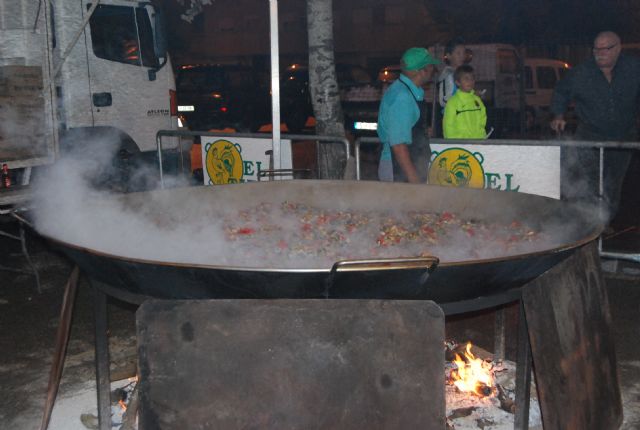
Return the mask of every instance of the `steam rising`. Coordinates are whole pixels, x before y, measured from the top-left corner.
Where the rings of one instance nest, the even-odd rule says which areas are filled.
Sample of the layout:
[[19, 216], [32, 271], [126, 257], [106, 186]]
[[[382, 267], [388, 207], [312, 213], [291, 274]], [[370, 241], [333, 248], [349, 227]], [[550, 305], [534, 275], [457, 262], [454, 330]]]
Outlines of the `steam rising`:
[[133, 258], [141, 258], [165, 261], [189, 261], [189, 256], [198, 249], [191, 249], [192, 244], [196, 245], [201, 242], [194, 237], [197, 227], [177, 223], [173, 225], [158, 225], [155, 221], [159, 215], [149, 211], [153, 206], [153, 200], [147, 200], [148, 206], [132, 208], [122, 199], [122, 195], [114, 193], [108, 189], [121, 187], [122, 176], [126, 176], [134, 183], [143, 183], [152, 187], [158, 187], [158, 175], [156, 166], [134, 166], [135, 171], [125, 175], [118, 163], [119, 140], [111, 136], [100, 139], [89, 136], [77, 135], [73, 141], [68, 142], [67, 154], [47, 170], [43, 177], [37, 179], [35, 219], [37, 229], [44, 234], [65, 242], [101, 252]]
[[[443, 263], [499, 257], [545, 250], [564, 245], [566, 237], [574, 241], [594, 233], [596, 224], [580, 221], [585, 212], [571, 210], [565, 219], [558, 219], [557, 213], [547, 213], [541, 207], [535, 217], [517, 211], [504, 216], [505, 208], [483, 207], [483, 211], [468, 208], [466, 213], [481, 218], [481, 211], [488, 218], [502, 212], [501, 222], [516, 220], [521, 216], [527, 215], [527, 220], [537, 220], [532, 229], [543, 230], [537, 240], [506, 248], [502, 242], [471, 238], [461, 230], [448, 236], [446, 245], [435, 247], [418, 242], [404, 246], [392, 246], [375, 249], [375, 242], [380, 232], [380, 225], [375, 223], [337, 240], [337, 252], [327, 249], [315, 254], [288, 252], [278, 246], [278, 239], [288, 242], [290, 247], [298, 246], [300, 241], [300, 224], [295, 217], [289, 218], [274, 210], [259, 220], [261, 225], [276, 225], [281, 236], [265, 236], [263, 240], [248, 241], [230, 237], [230, 228], [257, 227], [256, 219], [242, 220], [239, 216], [240, 210], [250, 210], [261, 203], [269, 202], [276, 209], [290, 198], [283, 193], [262, 193], [253, 201], [244, 202], [232, 197], [232, 191], [248, 185], [234, 185], [214, 187], [181, 188], [141, 193], [117, 194], [106, 190], [121, 172], [111, 160], [118, 155], [118, 140], [106, 138], [75, 143], [85, 145], [54, 165], [38, 182], [35, 216], [36, 226], [41, 233], [67, 243], [99, 252], [127, 258], [197, 265], [267, 268], [328, 269], [336, 260], [345, 258], [406, 257], [426, 254], [437, 255]], [[372, 209], [383, 209], [384, 216], [398, 216], [399, 212], [389, 210], [394, 204], [369, 197], [339, 201], [317, 190], [308, 197], [317, 211], [365, 211], [363, 200]], [[152, 166], [146, 169], [138, 168], [136, 176], [145, 178], [146, 184], [157, 185], [157, 169]], [[104, 169], [105, 165], [113, 166], [112, 170]]]

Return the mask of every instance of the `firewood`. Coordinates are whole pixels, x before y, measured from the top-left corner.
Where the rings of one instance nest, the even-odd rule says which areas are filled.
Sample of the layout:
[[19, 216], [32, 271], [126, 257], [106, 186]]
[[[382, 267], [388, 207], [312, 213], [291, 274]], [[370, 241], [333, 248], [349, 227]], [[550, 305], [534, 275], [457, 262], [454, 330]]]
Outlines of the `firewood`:
[[[466, 361], [465, 355], [466, 349], [466, 343], [457, 343], [450, 341], [445, 344], [446, 345], [445, 352], [445, 360], [450, 362], [454, 360], [456, 354]], [[493, 361], [494, 355], [486, 350], [481, 348], [474, 344], [471, 349], [472, 354], [477, 358], [487, 361]]]
[[515, 414], [515, 401], [510, 398], [503, 389], [500, 384], [496, 384], [498, 392], [498, 396], [497, 397], [500, 402], [500, 408], [510, 413]]
[[447, 419], [451, 419], [451, 420], [468, 416], [475, 410], [478, 408], [476, 407], [466, 407], [462, 408], [454, 409], [448, 417], [447, 415]]
[[138, 387], [137, 383], [129, 396], [129, 402], [126, 410], [123, 415], [122, 421], [122, 425], [119, 430], [134, 430], [136, 427], [136, 419], [138, 410], [139, 402]]

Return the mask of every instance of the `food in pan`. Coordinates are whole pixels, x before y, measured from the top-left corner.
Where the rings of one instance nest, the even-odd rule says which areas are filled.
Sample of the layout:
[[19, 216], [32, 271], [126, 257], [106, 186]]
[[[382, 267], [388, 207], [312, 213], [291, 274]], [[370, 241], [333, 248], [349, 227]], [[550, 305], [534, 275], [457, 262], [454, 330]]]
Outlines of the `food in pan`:
[[545, 239], [543, 234], [515, 220], [507, 224], [463, 218], [450, 212], [330, 210], [289, 201], [279, 203], [260, 203], [249, 208], [228, 214], [223, 223], [225, 236], [234, 246], [234, 250], [246, 253], [246, 257], [268, 259], [311, 259], [325, 261], [329, 263], [341, 260], [378, 257], [386, 258], [433, 255], [445, 260], [459, 260], [508, 255], [526, 249], [532, 251]]

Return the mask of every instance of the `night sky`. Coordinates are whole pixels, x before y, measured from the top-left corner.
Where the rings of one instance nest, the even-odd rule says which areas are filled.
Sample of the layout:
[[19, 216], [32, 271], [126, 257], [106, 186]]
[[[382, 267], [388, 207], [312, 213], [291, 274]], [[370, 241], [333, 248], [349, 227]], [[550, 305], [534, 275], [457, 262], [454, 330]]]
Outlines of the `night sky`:
[[454, 34], [464, 34], [466, 39], [476, 42], [492, 42], [497, 41], [518, 44], [525, 43], [555, 43], [572, 44], [591, 43], [594, 35], [600, 31], [611, 29], [618, 32], [626, 42], [636, 42], [640, 40], [638, 26], [640, 15], [640, 1], [628, 0], [449, 0], [424, 0], [427, 6], [436, 16], [437, 21], [446, 24]]

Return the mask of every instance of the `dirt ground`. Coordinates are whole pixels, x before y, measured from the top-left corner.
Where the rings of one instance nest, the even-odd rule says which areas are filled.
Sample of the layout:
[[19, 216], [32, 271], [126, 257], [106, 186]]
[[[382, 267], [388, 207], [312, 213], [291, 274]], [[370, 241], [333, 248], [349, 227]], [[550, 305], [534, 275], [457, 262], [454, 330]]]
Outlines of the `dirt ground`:
[[[33, 262], [40, 274], [42, 292], [38, 294], [34, 277], [30, 274], [0, 271], [0, 394], [4, 400], [0, 408], [0, 429], [38, 429], [43, 409], [65, 285], [72, 268], [71, 264], [62, 257], [48, 249], [47, 245], [37, 238], [30, 236], [27, 241]], [[87, 382], [95, 380], [93, 304], [90, 285], [87, 280], [81, 277], [78, 287], [70, 336], [59, 395], [73, 391]], [[130, 376], [134, 372], [135, 354], [135, 307], [118, 302], [110, 304], [108, 308], [110, 323], [110, 350], [112, 357], [114, 377], [120, 379]], [[1, 266], [29, 270], [16, 241], [0, 239]], [[0, 224], [0, 230], [17, 232], [15, 224]]]
[[[32, 259], [41, 277], [41, 294], [37, 291], [34, 277], [28, 273], [19, 273], [14, 270], [29, 270], [20, 250], [19, 242], [0, 235], [0, 265], [15, 271], [0, 270], [0, 399], [0, 429], [22, 430], [38, 428], [42, 415], [64, 288], [72, 268], [68, 261], [51, 250], [46, 242], [28, 232], [27, 242]], [[640, 264], [630, 263], [613, 264], [605, 260], [605, 279], [610, 298], [620, 379], [622, 387], [625, 418], [623, 430], [640, 430], [640, 344], [637, 340], [640, 327]], [[87, 280], [81, 276], [73, 316], [72, 328], [59, 396], [72, 392], [95, 378], [93, 309], [91, 289]], [[112, 366], [112, 379], [122, 379], [135, 374], [135, 307], [111, 300], [108, 308], [110, 324], [110, 347]], [[482, 312], [447, 319], [447, 338], [462, 342], [470, 340], [486, 350], [493, 350], [493, 332], [494, 312]], [[632, 167], [635, 177], [625, 187], [625, 195], [631, 196], [614, 224], [617, 231], [629, 230], [623, 235], [616, 236], [615, 240], [623, 238], [621, 246], [635, 246], [636, 253], [640, 247], [638, 204], [640, 199], [636, 184], [640, 184], [640, 166], [635, 159]], [[514, 358], [517, 308], [513, 305], [507, 309], [507, 358]], [[0, 231], [17, 234], [17, 223], [0, 216]]]

